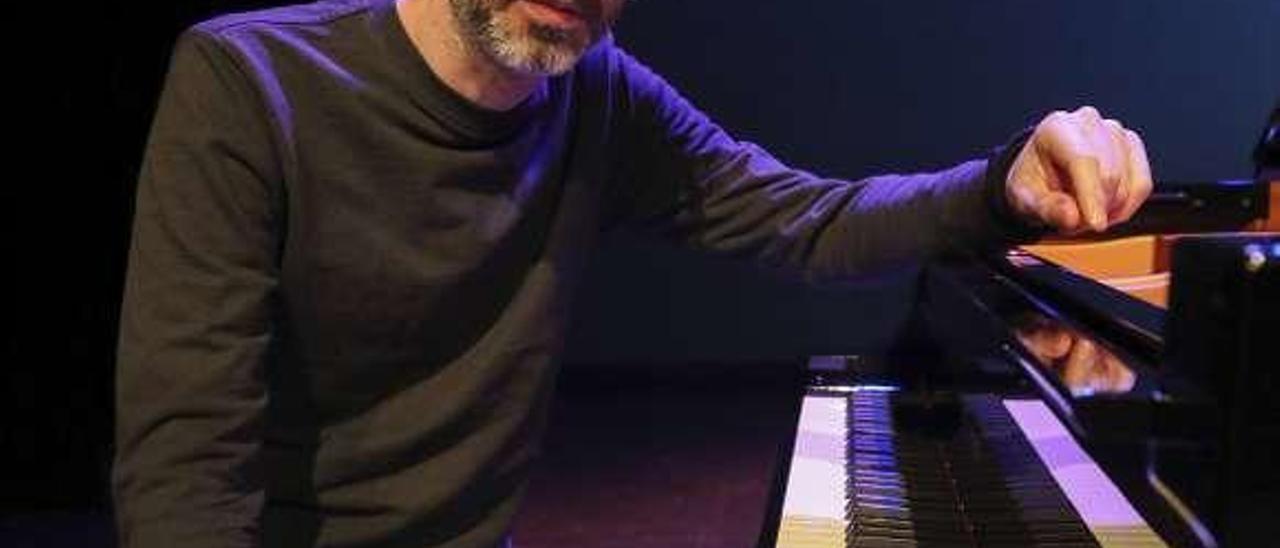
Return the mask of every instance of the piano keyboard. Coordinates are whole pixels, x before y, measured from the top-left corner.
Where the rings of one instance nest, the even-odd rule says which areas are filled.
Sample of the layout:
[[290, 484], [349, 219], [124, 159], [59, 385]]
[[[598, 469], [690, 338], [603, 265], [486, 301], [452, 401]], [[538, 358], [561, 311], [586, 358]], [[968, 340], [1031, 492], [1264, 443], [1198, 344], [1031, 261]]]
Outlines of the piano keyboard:
[[989, 395], [962, 395], [927, 402], [883, 386], [817, 388], [804, 398], [784, 499], [777, 543], [778, 547], [943, 546], [1165, 546], [1044, 405], [1034, 400], [1003, 400]]

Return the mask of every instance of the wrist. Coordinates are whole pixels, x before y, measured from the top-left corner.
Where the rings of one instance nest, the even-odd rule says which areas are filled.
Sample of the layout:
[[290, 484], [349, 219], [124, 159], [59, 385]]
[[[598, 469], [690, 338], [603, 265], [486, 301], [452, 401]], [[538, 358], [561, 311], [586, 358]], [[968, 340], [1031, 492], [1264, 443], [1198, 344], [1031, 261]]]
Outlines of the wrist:
[[1009, 192], [1009, 175], [1016, 160], [1031, 138], [1034, 128], [1027, 128], [1017, 134], [1006, 144], [993, 150], [988, 159], [987, 169], [985, 177], [985, 200], [989, 214], [1008, 240], [1014, 243], [1021, 243], [1035, 241], [1050, 231], [1049, 227], [1032, 219], [1032, 217], [1019, 213]]

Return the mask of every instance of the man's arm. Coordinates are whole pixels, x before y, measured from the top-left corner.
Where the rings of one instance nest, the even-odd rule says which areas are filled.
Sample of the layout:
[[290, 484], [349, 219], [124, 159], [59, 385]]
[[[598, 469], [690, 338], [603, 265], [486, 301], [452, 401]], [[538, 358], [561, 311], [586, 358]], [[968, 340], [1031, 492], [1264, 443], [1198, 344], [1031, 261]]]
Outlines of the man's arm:
[[[1116, 192], [1117, 184], [1073, 188], [1070, 181], [1045, 185], [1027, 174], [1069, 149], [1045, 144], [1078, 140], [1061, 138], [1063, 130], [1078, 130], [1077, 115], [1056, 115], [984, 159], [967, 162], [939, 172], [877, 176], [854, 182], [825, 178], [788, 167], [757, 146], [731, 138], [651, 71], [620, 50], [615, 52], [615, 79], [623, 100], [617, 109], [621, 128], [619, 180], [614, 207], [622, 221], [651, 226], [697, 247], [753, 257], [766, 264], [802, 271], [811, 279], [845, 278], [891, 262], [917, 258], [948, 250], [996, 247], [1031, 240], [1051, 229], [1075, 231], [1088, 227], [1062, 213], [1064, 195], [1075, 198], [1074, 190]], [[1135, 188], [1102, 227], [1128, 218], [1149, 192], [1149, 175], [1145, 191]], [[1086, 192], [1090, 209], [1113, 196], [1099, 197]], [[1089, 162], [1070, 160], [1075, 172], [1087, 172]], [[1133, 166], [1118, 167], [1137, 173], [1138, 158], [1122, 158]], [[1017, 185], [1009, 185], [1011, 172], [1022, 174]], [[1047, 156], [1025, 154], [1027, 148], [1044, 152]]]
[[230, 54], [210, 35], [194, 29], [179, 38], [149, 139], [140, 176], [118, 351], [116, 452], [112, 486], [122, 547], [256, 547], [264, 490], [258, 459], [266, 396], [264, 369], [274, 338], [271, 301], [276, 286], [281, 174], [262, 100]]

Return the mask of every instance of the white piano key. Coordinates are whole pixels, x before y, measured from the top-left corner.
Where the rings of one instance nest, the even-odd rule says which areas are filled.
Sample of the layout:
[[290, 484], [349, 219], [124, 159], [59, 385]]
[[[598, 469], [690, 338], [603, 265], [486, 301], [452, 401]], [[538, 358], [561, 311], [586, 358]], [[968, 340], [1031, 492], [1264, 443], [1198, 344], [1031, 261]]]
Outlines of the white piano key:
[[1102, 470], [1077, 443], [1044, 403], [1038, 400], [1007, 399], [1002, 402], [1054, 479], [1096, 539], [1105, 548], [1119, 548], [1157, 546], [1166, 546]]
[[785, 493], [777, 543], [780, 548], [833, 548], [846, 546], [846, 511], [845, 486], [847, 482], [846, 469], [846, 397], [842, 395], [806, 395], [802, 402], [797, 434]]

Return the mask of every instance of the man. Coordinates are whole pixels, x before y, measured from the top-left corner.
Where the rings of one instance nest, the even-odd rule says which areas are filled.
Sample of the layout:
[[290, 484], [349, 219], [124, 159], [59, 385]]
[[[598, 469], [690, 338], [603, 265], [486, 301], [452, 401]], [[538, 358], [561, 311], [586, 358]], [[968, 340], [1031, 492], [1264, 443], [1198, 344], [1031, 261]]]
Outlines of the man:
[[1048, 227], [1064, 232], [1099, 231], [1130, 217], [1151, 190], [1147, 161], [1139, 137], [1089, 108], [1052, 115], [992, 159], [968, 162], [938, 173], [838, 181], [787, 168], [755, 146], [735, 141], [612, 41], [608, 32], [623, 0], [335, 0], [210, 20], [180, 38], [149, 141], [140, 182], [119, 352], [117, 456], [114, 483], [122, 546], [491, 546], [504, 542], [539, 435], [561, 345], [570, 294], [598, 232], [617, 225], [641, 226], [686, 244], [825, 279], [847, 277], [883, 263], [960, 247], [996, 246], [1032, 237]]

